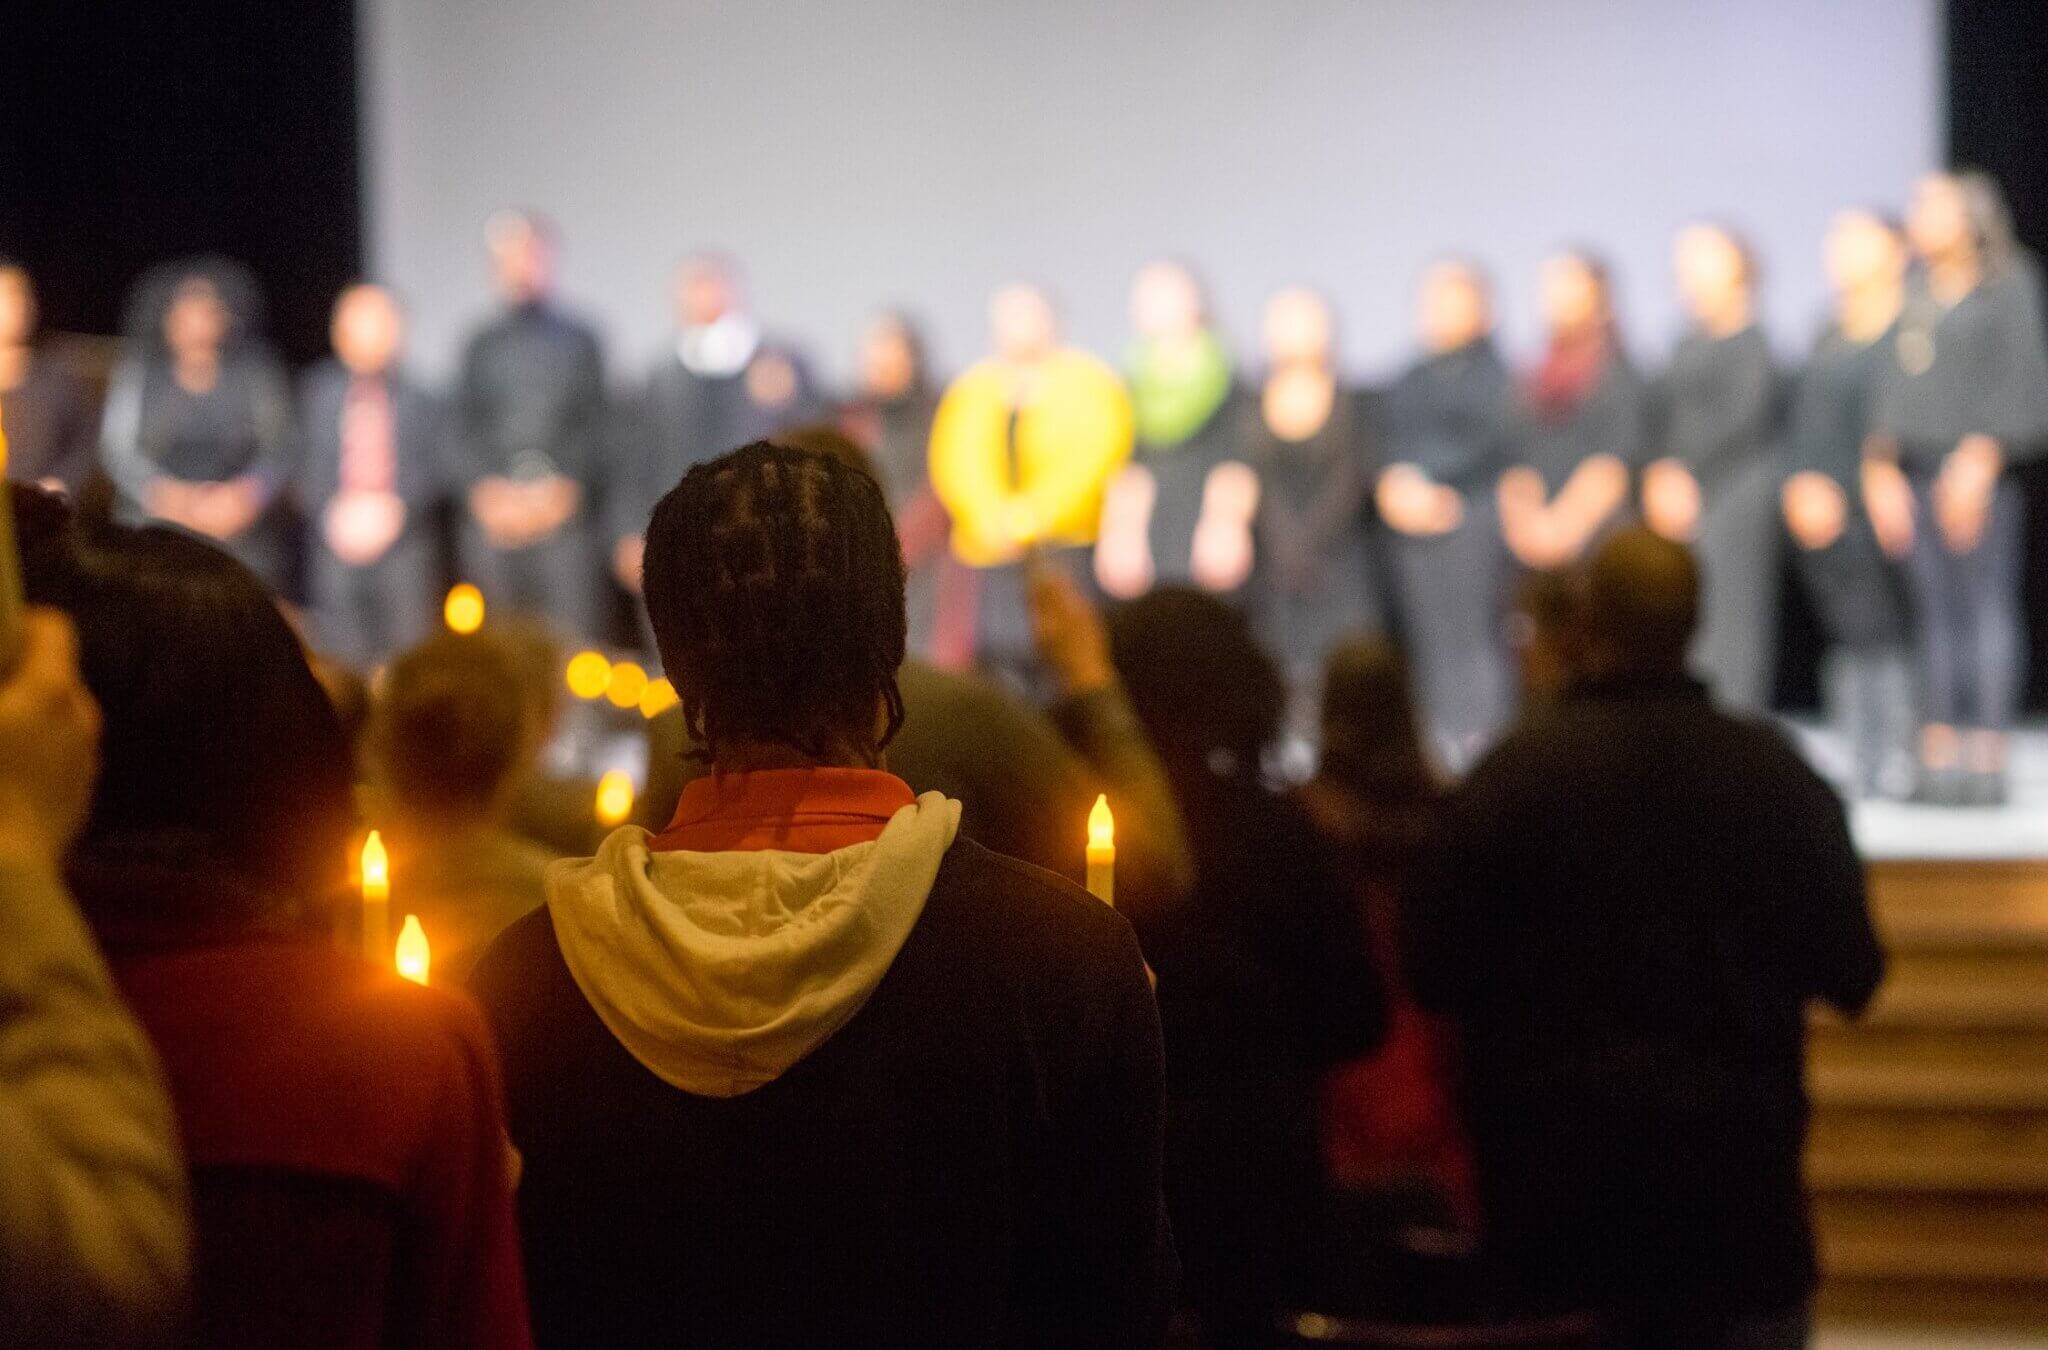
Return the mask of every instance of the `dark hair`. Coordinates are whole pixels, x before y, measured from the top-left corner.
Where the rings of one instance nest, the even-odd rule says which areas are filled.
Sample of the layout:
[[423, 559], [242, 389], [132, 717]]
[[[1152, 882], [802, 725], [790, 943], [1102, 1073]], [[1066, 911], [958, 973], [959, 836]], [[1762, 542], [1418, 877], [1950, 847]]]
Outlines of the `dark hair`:
[[372, 718], [371, 747], [378, 775], [401, 808], [429, 816], [466, 815], [493, 807], [509, 780], [524, 767], [539, 725], [521, 674], [518, 654], [488, 631], [465, 635], [441, 632], [398, 658], [386, 672]]
[[218, 874], [260, 904], [278, 910], [319, 900], [343, 880], [353, 815], [350, 753], [334, 709], [272, 598], [247, 568], [207, 542], [165, 526], [135, 528], [87, 520], [70, 531], [62, 558], [47, 552], [28, 576], [30, 598], [68, 611], [78, 629], [84, 679], [103, 710], [102, 767], [80, 855]]
[[[825, 758], [836, 743], [876, 756], [900, 727], [905, 713], [896, 678], [906, 647], [905, 576], [900, 548], [885, 499], [873, 478], [837, 458], [767, 442], [755, 442], [693, 469], [656, 506], [646, 535], [644, 598], [664, 667], [676, 688], [687, 723], [711, 759], [737, 739], [786, 745], [814, 758]], [[874, 726], [877, 704], [886, 710], [886, 728], [878, 739]]]
[[808, 424], [777, 433], [777, 443], [838, 460], [879, 483], [872, 458], [866, 449], [844, 431], [832, 424], [820, 422]]
[[1277, 738], [1285, 705], [1285, 688], [1276, 665], [1254, 637], [1244, 615], [1221, 600], [1192, 588], [1162, 587], [1112, 613], [1109, 626], [1112, 658], [1139, 718], [1169, 764], [1182, 773], [1199, 766], [1214, 770], [1226, 755], [1234, 772], [1256, 772], [1265, 749]]
[[1588, 639], [1602, 645], [1608, 658], [1630, 670], [1658, 673], [1682, 669], [1697, 624], [1702, 580], [1692, 550], [1639, 526], [1617, 532], [1604, 542], [1584, 569], [1584, 623]]
[[130, 290], [123, 326], [124, 335], [131, 349], [160, 359], [166, 352], [162, 325], [178, 295], [188, 284], [199, 283], [210, 287], [223, 307], [227, 321], [223, 353], [231, 354], [248, 347], [260, 346], [263, 311], [262, 294], [254, 275], [243, 263], [210, 254], [160, 264], [147, 270]]
[[1322, 772], [1378, 800], [1405, 801], [1429, 798], [1435, 787], [1412, 694], [1410, 669], [1398, 647], [1381, 637], [1361, 636], [1345, 639], [1331, 650], [1325, 666], [1321, 708]]

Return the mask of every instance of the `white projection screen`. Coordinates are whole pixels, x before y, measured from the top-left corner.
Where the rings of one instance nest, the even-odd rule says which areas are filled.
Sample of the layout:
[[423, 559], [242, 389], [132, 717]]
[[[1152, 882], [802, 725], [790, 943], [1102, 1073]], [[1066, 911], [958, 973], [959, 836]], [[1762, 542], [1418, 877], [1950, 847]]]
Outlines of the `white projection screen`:
[[1673, 0], [813, 0], [361, 0], [370, 264], [409, 298], [421, 368], [444, 373], [488, 299], [479, 225], [494, 207], [541, 208], [563, 228], [565, 297], [606, 332], [614, 374], [630, 380], [667, 338], [672, 265], [689, 249], [715, 245], [743, 260], [763, 320], [843, 375], [859, 324], [880, 305], [903, 305], [927, 322], [940, 365], [952, 369], [980, 354], [986, 293], [1013, 276], [1043, 280], [1061, 298], [1074, 340], [1109, 353], [1122, 348], [1129, 275], [1161, 252], [1192, 259], [1209, 281], [1221, 323], [1243, 349], [1265, 293], [1294, 281], [1323, 287], [1339, 304], [1346, 362], [1364, 377], [1385, 374], [1407, 351], [1412, 280], [1431, 255], [1451, 249], [1481, 258], [1497, 275], [1505, 332], [1518, 358], [1529, 354], [1536, 261], [1560, 241], [1594, 244], [1615, 263], [1629, 344], [1654, 365], [1678, 325], [1667, 252], [1673, 229], [1702, 214], [1736, 224], [1757, 243], [1775, 341], [1788, 353], [1803, 351], [1824, 300], [1817, 241], [1831, 211], [1848, 204], [1899, 204], [1911, 179], [1942, 157], [1939, 5], [1928, 0]]

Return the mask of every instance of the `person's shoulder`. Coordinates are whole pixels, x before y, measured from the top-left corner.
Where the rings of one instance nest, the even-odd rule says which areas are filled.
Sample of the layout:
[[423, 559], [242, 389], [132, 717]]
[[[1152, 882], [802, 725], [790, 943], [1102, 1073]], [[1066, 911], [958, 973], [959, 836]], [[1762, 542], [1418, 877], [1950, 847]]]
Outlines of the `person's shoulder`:
[[1136, 939], [1127, 920], [1120, 913], [1065, 877], [984, 847], [963, 836], [948, 849], [932, 891], [940, 903], [939, 916], [961, 928], [963, 937], [998, 961], [1053, 966], [1100, 966], [1137, 956]]
[[[382, 1080], [442, 1085], [455, 1065], [489, 1060], [490, 1043], [480, 1011], [469, 999], [448, 989], [414, 984], [389, 969], [315, 942], [271, 947], [267, 962], [276, 966], [266, 984], [297, 1007], [273, 1007], [270, 1014], [279, 1025], [296, 1019], [327, 1030], [312, 1039], [338, 1060], [355, 1062]], [[236, 954], [238, 962], [266, 962], [262, 948], [250, 948]]]
[[467, 982], [472, 995], [495, 1015], [500, 1004], [515, 1000], [519, 990], [533, 990], [546, 972], [562, 963], [549, 906], [541, 904], [512, 921], [493, 938], [476, 961]]

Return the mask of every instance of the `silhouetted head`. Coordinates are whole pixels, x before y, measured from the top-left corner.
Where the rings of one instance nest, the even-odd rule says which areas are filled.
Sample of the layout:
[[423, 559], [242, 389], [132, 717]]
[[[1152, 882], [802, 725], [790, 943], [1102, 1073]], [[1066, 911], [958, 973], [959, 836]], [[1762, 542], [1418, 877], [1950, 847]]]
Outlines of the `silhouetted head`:
[[495, 819], [531, 766], [539, 748], [542, 724], [525, 690], [517, 654], [489, 629], [471, 634], [440, 633], [395, 660], [384, 674], [372, 715], [370, 746], [377, 777], [401, 812], [416, 820], [451, 823]]
[[1286, 694], [1277, 666], [1255, 638], [1243, 613], [1215, 597], [1190, 588], [1162, 587], [1110, 614], [1111, 657], [1143, 726], [1177, 776], [1204, 771], [1219, 777], [1256, 775], [1267, 747], [1278, 737]]
[[1616, 533], [1601, 545], [1586, 568], [1583, 588], [1582, 619], [1588, 674], [1661, 676], [1682, 674], [1697, 624], [1701, 590], [1701, 575], [1690, 549], [1639, 526]]
[[[84, 677], [103, 711], [102, 769], [79, 855], [101, 862], [132, 863], [218, 877], [246, 896], [251, 911], [282, 913], [325, 896], [344, 879], [353, 814], [351, 753], [334, 709], [275, 602], [247, 568], [210, 544], [168, 527], [133, 528], [100, 522], [75, 529], [61, 559], [45, 556], [29, 574], [31, 599], [67, 610], [78, 627]], [[138, 893], [118, 901], [140, 915], [150, 912], [152, 896]]]
[[819, 763], [875, 763], [904, 718], [897, 677], [906, 645], [903, 559], [886, 501], [872, 476], [836, 457], [758, 441], [691, 470], [656, 506], [646, 537], [644, 596], [662, 662], [679, 695], [684, 716], [714, 765], [737, 762], [767, 746]]
[[1382, 637], [1347, 638], [1332, 649], [1325, 666], [1321, 712], [1322, 754], [1321, 773], [1372, 797], [1409, 798], [1428, 794], [1432, 781], [1412, 692], [1412, 674], [1398, 647]]

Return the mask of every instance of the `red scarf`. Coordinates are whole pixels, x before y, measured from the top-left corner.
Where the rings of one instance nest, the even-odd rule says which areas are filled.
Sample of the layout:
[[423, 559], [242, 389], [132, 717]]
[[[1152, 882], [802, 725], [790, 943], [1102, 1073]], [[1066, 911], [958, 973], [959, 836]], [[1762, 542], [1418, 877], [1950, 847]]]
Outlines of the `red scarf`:
[[1574, 332], [1554, 333], [1541, 361], [1524, 384], [1527, 397], [1539, 415], [1550, 420], [1564, 416], [1590, 395], [1604, 374], [1611, 359], [1613, 344], [1606, 325], [1596, 325]]

